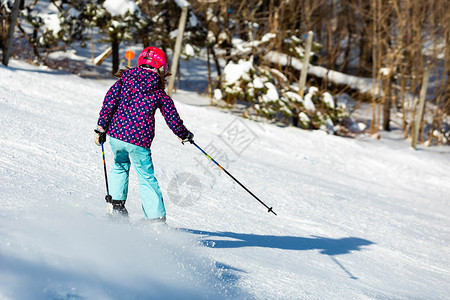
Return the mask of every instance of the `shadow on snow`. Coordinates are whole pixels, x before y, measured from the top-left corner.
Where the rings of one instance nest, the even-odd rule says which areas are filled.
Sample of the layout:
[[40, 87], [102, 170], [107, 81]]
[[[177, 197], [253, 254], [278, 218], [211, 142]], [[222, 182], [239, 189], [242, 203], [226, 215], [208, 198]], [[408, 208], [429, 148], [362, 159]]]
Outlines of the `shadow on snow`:
[[[363, 246], [375, 244], [369, 240], [353, 237], [348, 237], [336, 239], [316, 236], [308, 237], [285, 236], [262, 235], [225, 232], [212, 232], [186, 229], [181, 230], [194, 234], [206, 236], [201, 242], [206, 246], [212, 248], [229, 248], [252, 247], [259, 247], [279, 249], [304, 251], [305, 250], [319, 250], [321, 254], [332, 255], [338, 255], [350, 253], [352, 251], [361, 251]], [[221, 238], [228, 238], [226, 240]]]
[[308, 250], [317, 250], [322, 254], [329, 256], [334, 263], [341, 269], [352, 279], [357, 279], [343, 264], [339, 262], [335, 256], [350, 253], [353, 251], [361, 251], [363, 246], [375, 244], [369, 240], [353, 237], [348, 237], [336, 239], [317, 236], [306, 237], [288, 236], [259, 235], [228, 232], [212, 232], [187, 229], [180, 229], [186, 232], [203, 236], [201, 242], [204, 246], [212, 248], [230, 248], [253, 247], [258, 247], [289, 250], [305, 251]]

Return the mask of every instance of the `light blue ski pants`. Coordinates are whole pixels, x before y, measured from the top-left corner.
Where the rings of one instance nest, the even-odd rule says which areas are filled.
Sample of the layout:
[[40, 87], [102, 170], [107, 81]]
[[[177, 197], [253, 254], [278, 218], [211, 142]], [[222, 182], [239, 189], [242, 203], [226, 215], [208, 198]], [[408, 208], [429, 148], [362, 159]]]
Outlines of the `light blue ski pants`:
[[165, 207], [159, 185], [154, 175], [154, 169], [152, 161], [150, 148], [144, 148], [113, 138], [109, 137], [112, 150], [114, 154], [114, 164], [110, 174], [110, 194], [113, 200], [126, 200], [128, 192], [129, 172], [132, 163], [137, 172], [142, 206], [145, 216], [149, 219], [166, 217]]

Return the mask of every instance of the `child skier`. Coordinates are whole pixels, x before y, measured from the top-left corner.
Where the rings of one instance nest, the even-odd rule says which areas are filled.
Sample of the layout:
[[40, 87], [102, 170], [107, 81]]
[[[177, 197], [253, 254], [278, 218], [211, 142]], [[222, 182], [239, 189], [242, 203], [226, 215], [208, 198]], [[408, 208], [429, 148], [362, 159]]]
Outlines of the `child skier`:
[[109, 216], [129, 216], [124, 204], [127, 198], [129, 171], [131, 163], [137, 171], [142, 208], [147, 219], [164, 222], [166, 218], [166, 212], [160, 188], [155, 177], [150, 148], [155, 132], [155, 111], [159, 108], [169, 128], [184, 142], [192, 142], [194, 135], [186, 129], [174, 105], [173, 101], [165, 92], [165, 77], [172, 75], [167, 72], [168, 62], [166, 55], [161, 49], [154, 47], [147, 47], [140, 54], [138, 58], [138, 66], [124, 71], [119, 71], [117, 75], [119, 79], [109, 90], [106, 95], [100, 112], [96, 130], [95, 143], [99, 145], [106, 141], [106, 134], [109, 135], [111, 148], [114, 154], [114, 164], [110, 174], [110, 193], [112, 200], [107, 204]]

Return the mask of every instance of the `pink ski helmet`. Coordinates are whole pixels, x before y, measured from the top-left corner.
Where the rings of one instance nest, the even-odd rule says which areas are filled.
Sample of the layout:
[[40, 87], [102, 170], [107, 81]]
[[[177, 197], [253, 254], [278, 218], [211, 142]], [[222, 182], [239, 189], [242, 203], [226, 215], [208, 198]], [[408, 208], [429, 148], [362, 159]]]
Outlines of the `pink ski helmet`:
[[138, 66], [145, 65], [149, 65], [157, 69], [159, 69], [162, 65], [166, 74], [168, 67], [168, 60], [166, 55], [163, 50], [160, 49], [156, 47], [146, 47], [140, 54], [138, 58]]

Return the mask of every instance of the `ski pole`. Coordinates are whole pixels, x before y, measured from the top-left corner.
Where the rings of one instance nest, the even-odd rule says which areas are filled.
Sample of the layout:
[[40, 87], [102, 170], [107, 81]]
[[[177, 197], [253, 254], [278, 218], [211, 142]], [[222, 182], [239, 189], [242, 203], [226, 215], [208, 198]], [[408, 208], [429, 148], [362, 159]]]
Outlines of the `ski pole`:
[[110, 203], [111, 201], [112, 203], [112, 197], [109, 193], [109, 189], [108, 182], [107, 173], [106, 162], [104, 148], [103, 141], [101, 144], [102, 152], [103, 162], [105, 178], [106, 186], [107, 195], [105, 197], [106, 202]]
[[196, 147], [207, 157], [214, 163], [229, 176], [243, 188], [258, 201], [264, 206], [268, 209], [268, 212], [272, 212], [274, 215], [278, 215], [273, 211], [273, 207], [269, 207], [254, 194], [246, 187], [232, 175], [215, 160], [209, 155], [192, 140], [192, 141], [189, 142], [194, 145]]

